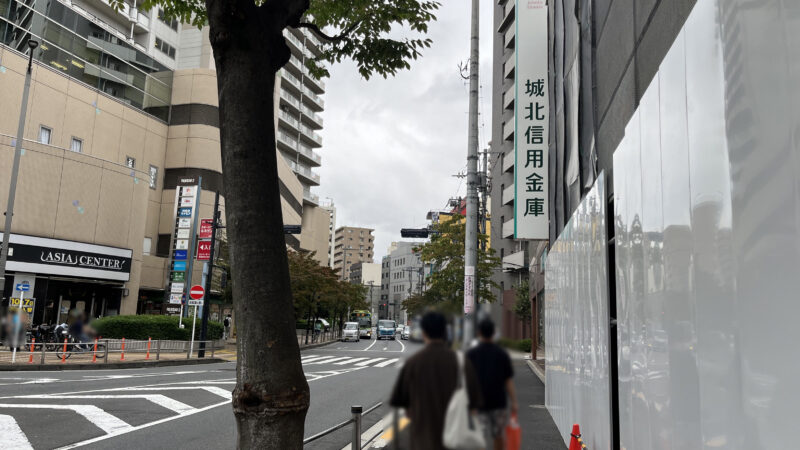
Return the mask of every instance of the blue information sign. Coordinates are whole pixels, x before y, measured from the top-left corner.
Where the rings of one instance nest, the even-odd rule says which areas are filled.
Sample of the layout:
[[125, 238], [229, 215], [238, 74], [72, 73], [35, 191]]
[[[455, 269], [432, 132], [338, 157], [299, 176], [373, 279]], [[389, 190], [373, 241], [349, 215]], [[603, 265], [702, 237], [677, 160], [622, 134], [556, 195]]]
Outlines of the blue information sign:
[[27, 281], [25, 282], [16, 284], [16, 290], [18, 291], [25, 292], [30, 290], [30, 286], [28, 282]]
[[[186, 271], [186, 261], [174, 261], [173, 264], [172, 270], [175, 271]], [[182, 251], [185, 252], [185, 250]]]
[[174, 250], [173, 257], [174, 260], [186, 260], [187, 258], [187, 250]]
[[182, 208], [178, 208], [178, 217], [184, 218], [188, 218], [192, 217], [192, 208], [190, 207], [180, 207]]

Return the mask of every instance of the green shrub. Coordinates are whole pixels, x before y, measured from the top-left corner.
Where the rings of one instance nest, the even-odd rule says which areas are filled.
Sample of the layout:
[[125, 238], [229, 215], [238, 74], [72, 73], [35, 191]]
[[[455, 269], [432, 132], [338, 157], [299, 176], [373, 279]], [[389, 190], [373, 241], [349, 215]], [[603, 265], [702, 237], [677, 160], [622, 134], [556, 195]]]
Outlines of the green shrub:
[[[141, 339], [145, 340], [149, 338], [169, 340], [191, 340], [191, 318], [183, 319], [184, 329], [178, 328], [179, 318], [175, 316], [153, 315], [124, 315], [122, 316], [112, 316], [92, 321], [91, 325], [96, 331], [98, 335], [104, 338], [115, 339], [125, 338], [130, 339]], [[207, 330], [209, 339], [221, 339], [223, 331], [223, 324], [209, 321]], [[201, 321], [198, 317], [195, 328], [195, 339], [199, 339], [201, 327]]]
[[531, 339], [527, 339], [517, 340], [506, 338], [501, 338], [496, 342], [500, 345], [507, 348], [527, 353], [530, 353], [532, 345]]

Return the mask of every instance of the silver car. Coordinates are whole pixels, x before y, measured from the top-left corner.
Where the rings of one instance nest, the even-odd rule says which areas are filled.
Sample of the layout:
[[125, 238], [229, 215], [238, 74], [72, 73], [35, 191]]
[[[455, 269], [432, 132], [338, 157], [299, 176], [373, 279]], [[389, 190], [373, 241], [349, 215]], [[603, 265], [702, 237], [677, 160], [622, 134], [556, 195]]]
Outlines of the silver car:
[[360, 341], [360, 337], [359, 326], [357, 322], [345, 322], [343, 330], [342, 340], [347, 341], [352, 339], [356, 341]]

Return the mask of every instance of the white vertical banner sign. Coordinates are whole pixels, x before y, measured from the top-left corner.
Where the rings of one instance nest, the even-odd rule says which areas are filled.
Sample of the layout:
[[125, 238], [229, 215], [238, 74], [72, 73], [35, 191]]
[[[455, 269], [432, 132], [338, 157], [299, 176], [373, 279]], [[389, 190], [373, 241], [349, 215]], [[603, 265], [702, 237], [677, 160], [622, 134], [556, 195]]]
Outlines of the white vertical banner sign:
[[474, 289], [475, 285], [475, 266], [465, 266], [464, 300], [464, 313], [469, 314], [474, 311], [475, 295]]
[[516, 239], [549, 239], [548, 171], [549, 109], [548, 82], [548, 57], [547, 22], [548, 12], [546, 0], [516, 0], [515, 75], [515, 196], [514, 233]]

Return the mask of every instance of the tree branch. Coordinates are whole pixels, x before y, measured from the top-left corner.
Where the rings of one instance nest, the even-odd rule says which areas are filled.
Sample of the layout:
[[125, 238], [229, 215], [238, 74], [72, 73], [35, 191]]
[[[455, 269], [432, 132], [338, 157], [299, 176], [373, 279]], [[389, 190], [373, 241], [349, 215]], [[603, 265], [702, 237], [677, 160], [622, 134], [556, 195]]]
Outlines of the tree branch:
[[298, 23], [295, 27], [298, 28], [308, 28], [316, 35], [320, 38], [326, 41], [334, 43], [340, 41], [346, 37], [355, 30], [355, 29], [362, 22], [359, 20], [353, 24], [344, 31], [338, 35], [334, 36], [330, 36], [323, 32], [316, 24], [303, 22]]

